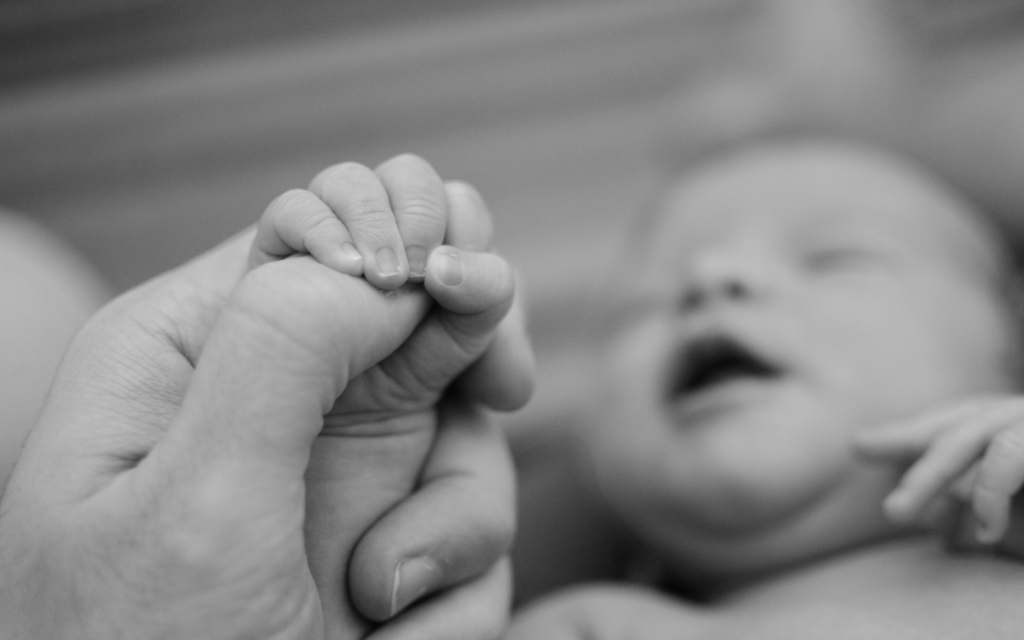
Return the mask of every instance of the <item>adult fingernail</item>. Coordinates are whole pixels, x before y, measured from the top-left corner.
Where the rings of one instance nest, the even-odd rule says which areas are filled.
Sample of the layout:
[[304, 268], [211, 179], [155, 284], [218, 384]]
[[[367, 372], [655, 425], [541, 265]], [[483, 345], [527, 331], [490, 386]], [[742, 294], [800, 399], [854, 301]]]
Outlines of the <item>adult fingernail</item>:
[[438, 277], [443, 284], [454, 287], [462, 284], [465, 278], [465, 267], [461, 258], [456, 254], [448, 252], [441, 252], [438, 257]]
[[401, 272], [397, 255], [393, 249], [389, 247], [382, 247], [375, 254], [379, 275], [386, 277], [397, 275]]
[[441, 570], [434, 561], [427, 557], [416, 557], [404, 560], [396, 568], [391, 601], [391, 617], [403, 610], [414, 601], [427, 593], [430, 589], [439, 584], [443, 576]]
[[405, 248], [406, 254], [410, 269], [410, 277], [413, 277], [422, 279], [425, 275], [428, 253], [426, 247], [419, 245], [410, 245]]

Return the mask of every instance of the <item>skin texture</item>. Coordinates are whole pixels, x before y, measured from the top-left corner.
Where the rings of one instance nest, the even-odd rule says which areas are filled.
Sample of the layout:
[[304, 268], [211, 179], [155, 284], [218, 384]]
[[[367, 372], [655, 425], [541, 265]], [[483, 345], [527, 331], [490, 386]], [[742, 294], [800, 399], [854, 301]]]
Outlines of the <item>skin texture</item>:
[[[734, 152], [683, 178], [666, 194], [657, 226], [623, 271], [630, 285], [606, 364], [605, 399], [585, 437], [604, 496], [657, 557], [669, 579], [711, 602], [697, 611], [685, 602], [660, 599], [643, 605], [651, 614], [635, 615], [636, 592], [602, 591], [598, 600], [578, 591], [534, 606], [516, 624], [515, 638], [724, 637], [776, 638], [855, 637], [976, 637], [980, 629], [1001, 637], [1021, 619], [1011, 603], [1024, 589], [1021, 567], [1001, 559], [948, 556], [934, 543], [886, 520], [881, 504], [903, 471], [898, 465], [870, 464], [856, 457], [850, 440], [860, 432], [960, 398], [1010, 391], [1011, 322], [998, 292], [1001, 256], [972, 212], [936, 182], [906, 164], [878, 152], [828, 142], [791, 142]], [[778, 376], [735, 378], [684, 396], [672, 392], [688, 345], [708, 333], [731, 336], [776, 368]], [[991, 620], [979, 620], [974, 609], [981, 601], [990, 606]]]
[[[116, 637], [293, 638], [362, 637], [369, 631], [365, 619], [324, 599], [349, 591], [368, 616], [394, 613], [397, 571], [405, 558], [423, 558], [437, 566], [399, 606], [442, 588], [445, 592], [425, 606], [411, 608], [373, 633], [378, 637], [493, 637], [507, 616], [508, 576], [502, 559], [512, 528], [511, 472], [502, 441], [465, 402], [446, 405], [425, 461], [422, 441], [431, 442], [431, 429], [392, 427], [439, 418], [432, 408], [446, 382], [480, 356], [508, 365], [490, 380], [478, 373], [474, 384], [510, 404], [522, 401], [531, 374], [519, 358], [486, 355], [523, 339], [506, 334], [522, 324], [501, 321], [511, 305], [510, 269], [493, 255], [449, 248], [449, 257], [463, 261], [465, 279], [453, 287], [426, 275], [424, 289], [387, 295], [364, 280], [338, 273], [304, 256], [249, 269], [248, 252], [254, 236], [250, 231], [107, 305], [75, 338], [0, 505], [0, 615], [8, 638]], [[419, 457], [417, 469], [360, 501], [365, 463], [384, 456]], [[332, 546], [310, 549], [306, 505], [321, 506], [318, 488], [324, 478], [338, 490], [320, 512], [330, 521]], [[332, 577], [323, 573], [326, 556], [348, 558]], [[437, 386], [406, 393], [401, 380], [427, 380]], [[341, 434], [320, 436], [326, 413]]]

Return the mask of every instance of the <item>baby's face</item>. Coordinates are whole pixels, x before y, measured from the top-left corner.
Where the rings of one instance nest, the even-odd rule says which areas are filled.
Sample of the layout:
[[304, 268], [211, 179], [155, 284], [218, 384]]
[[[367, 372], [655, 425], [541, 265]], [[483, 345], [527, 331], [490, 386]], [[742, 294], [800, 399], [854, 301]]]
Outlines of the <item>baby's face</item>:
[[772, 569], [891, 532], [881, 517], [880, 503], [895, 473], [856, 461], [849, 446], [853, 432], [971, 393], [1008, 390], [1009, 321], [996, 293], [997, 260], [991, 240], [958, 201], [931, 182], [889, 159], [835, 146], [794, 146], [754, 151], [715, 165], [682, 181], [670, 191], [652, 241], [637, 258], [630, 291], [623, 303], [623, 321], [606, 367], [610, 382], [591, 444], [603, 490], [631, 524], [681, 570], [729, 576]]

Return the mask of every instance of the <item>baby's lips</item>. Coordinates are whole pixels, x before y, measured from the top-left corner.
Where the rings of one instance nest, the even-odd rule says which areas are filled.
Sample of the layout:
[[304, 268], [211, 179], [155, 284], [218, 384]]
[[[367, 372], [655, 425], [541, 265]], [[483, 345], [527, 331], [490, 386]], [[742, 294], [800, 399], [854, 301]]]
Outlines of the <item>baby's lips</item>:
[[718, 332], [691, 339], [681, 346], [669, 365], [667, 394], [670, 399], [694, 392], [722, 382], [742, 378], [757, 378], [770, 379], [781, 375], [782, 369], [739, 339], [729, 334]]

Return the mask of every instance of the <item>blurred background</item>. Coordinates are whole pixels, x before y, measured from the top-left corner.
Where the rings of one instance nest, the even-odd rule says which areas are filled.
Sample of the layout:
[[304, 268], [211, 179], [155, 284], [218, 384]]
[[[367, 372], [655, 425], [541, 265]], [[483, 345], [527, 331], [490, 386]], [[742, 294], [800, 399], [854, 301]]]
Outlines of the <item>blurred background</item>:
[[500, 248], [524, 274], [541, 374], [540, 392], [526, 412], [505, 420], [522, 435], [516, 449], [523, 465], [534, 443], [557, 439], [587, 396], [586, 354], [597, 347], [592, 311], [624, 230], [663, 179], [706, 151], [739, 140], [782, 131], [844, 135], [887, 144], [926, 163], [973, 197], [1016, 234], [1024, 225], [1024, 0], [384, 0], [328, 3], [310, 0], [1, 0], [0, 5], [0, 205], [37, 220], [76, 248], [118, 292], [197, 254], [257, 219], [270, 199], [286, 189], [304, 186], [324, 166], [347, 159], [373, 165], [399, 152], [416, 152], [431, 161], [443, 177], [465, 179], [482, 190], [496, 219]]

